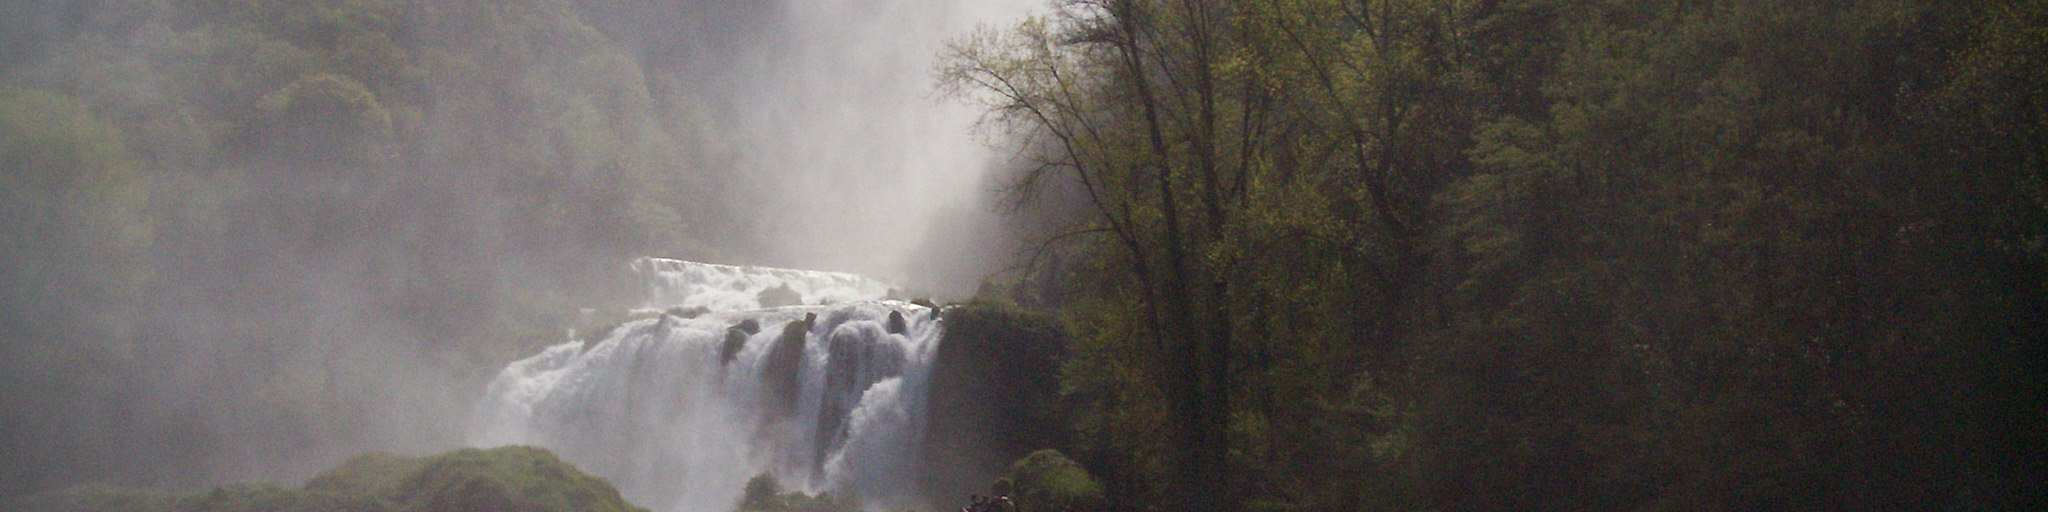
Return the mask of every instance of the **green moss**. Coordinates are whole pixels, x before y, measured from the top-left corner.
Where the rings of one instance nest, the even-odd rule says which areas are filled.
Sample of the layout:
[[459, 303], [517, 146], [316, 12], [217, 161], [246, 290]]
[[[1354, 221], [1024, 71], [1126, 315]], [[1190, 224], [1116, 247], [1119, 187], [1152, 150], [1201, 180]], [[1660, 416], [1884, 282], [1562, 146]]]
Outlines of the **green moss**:
[[930, 416], [924, 446], [926, 472], [921, 477], [924, 495], [937, 500], [930, 505], [944, 505], [970, 493], [987, 493], [987, 486], [1009, 463], [1042, 447], [1066, 445], [1057, 371], [1066, 357], [1067, 330], [1055, 316], [1004, 302], [979, 299], [945, 309], [944, 323], [945, 335], [937, 350], [931, 376]]
[[368, 453], [351, 458], [340, 466], [317, 475], [306, 484], [305, 488], [310, 491], [321, 491], [341, 494], [387, 496], [393, 495], [404, 481], [426, 465], [426, 458], [406, 457], [385, 453]]
[[488, 450], [466, 449], [432, 458], [418, 471], [401, 483], [393, 498], [408, 511], [495, 510], [503, 512], [571, 510], [595, 512], [626, 512], [642, 510], [627, 503], [611, 485], [601, 479], [587, 475], [543, 449], [515, 446]]
[[1103, 502], [1105, 489], [1086, 469], [1056, 450], [1046, 449], [1034, 452], [1012, 464], [1004, 480], [1011, 483], [1013, 498], [1026, 510], [1064, 510], [1068, 508], [1093, 509]]
[[377, 496], [352, 496], [326, 492], [292, 489], [270, 484], [239, 484], [215, 488], [209, 491], [179, 498], [171, 510], [175, 512], [387, 512], [396, 509]]

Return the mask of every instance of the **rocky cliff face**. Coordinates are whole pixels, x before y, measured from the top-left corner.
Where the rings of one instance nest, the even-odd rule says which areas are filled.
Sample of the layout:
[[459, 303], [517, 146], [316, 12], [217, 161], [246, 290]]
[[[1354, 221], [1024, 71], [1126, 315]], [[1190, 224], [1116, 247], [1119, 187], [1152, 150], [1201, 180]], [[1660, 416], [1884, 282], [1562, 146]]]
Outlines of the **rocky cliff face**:
[[1013, 461], [1038, 449], [1062, 445], [1066, 435], [1059, 420], [1057, 372], [1066, 352], [1067, 333], [1054, 317], [1012, 305], [989, 302], [976, 302], [943, 309], [947, 334], [933, 362], [929, 396], [931, 411], [921, 449], [925, 456], [919, 484], [924, 495], [936, 500], [931, 506], [943, 506], [971, 493], [987, 494], [989, 485]]

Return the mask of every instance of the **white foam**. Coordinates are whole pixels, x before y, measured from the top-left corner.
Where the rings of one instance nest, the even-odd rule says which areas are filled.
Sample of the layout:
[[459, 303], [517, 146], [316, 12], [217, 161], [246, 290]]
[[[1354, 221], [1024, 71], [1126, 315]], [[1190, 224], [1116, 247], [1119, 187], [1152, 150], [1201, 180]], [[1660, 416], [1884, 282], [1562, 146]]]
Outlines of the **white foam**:
[[[705, 264], [676, 260], [642, 259], [633, 267], [651, 280], [650, 306], [708, 307], [712, 312], [689, 320], [670, 315], [627, 323], [591, 346], [576, 341], [550, 347], [499, 372], [478, 407], [472, 441], [477, 445], [530, 444], [550, 448], [572, 463], [613, 481], [630, 500], [663, 511], [726, 511], [737, 501], [747, 478], [769, 472], [787, 487], [810, 492], [852, 492], [876, 506], [905, 503], [916, 483], [909, 480], [923, 429], [928, 368], [944, 328], [923, 306], [879, 298], [889, 287], [878, 281], [850, 274]], [[790, 417], [776, 418], [768, 388], [768, 357], [786, 325], [800, 321], [813, 314], [796, 374], [798, 400]], [[784, 285], [833, 304], [749, 309], [759, 290]], [[720, 353], [729, 327], [751, 319], [760, 327], [725, 364]], [[905, 317], [906, 333], [887, 333], [888, 316], [893, 312]]]

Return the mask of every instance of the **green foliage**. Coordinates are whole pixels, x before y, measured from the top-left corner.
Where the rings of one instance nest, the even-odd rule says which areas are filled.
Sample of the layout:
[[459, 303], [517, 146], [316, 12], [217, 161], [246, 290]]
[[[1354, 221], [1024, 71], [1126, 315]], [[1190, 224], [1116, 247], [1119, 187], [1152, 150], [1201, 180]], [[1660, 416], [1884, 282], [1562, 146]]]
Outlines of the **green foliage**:
[[996, 495], [1010, 495], [1016, 503], [1020, 511], [1092, 510], [1101, 507], [1104, 501], [1104, 487], [1083, 467], [1055, 450], [1047, 449], [1033, 452], [1013, 463], [1002, 481], [1012, 482], [1011, 491], [994, 490]]
[[418, 473], [427, 463], [428, 459], [402, 456], [384, 453], [369, 453], [353, 457], [339, 466], [316, 475], [304, 485], [306, 490], [346, 495], [388, 496], [395, 494], [411, 475]]
[[[28, 476], [91, 450], [100, 440], [77, 437], [80, 428], [55, 416], [80, 411], [79, 403], [98, 403], [136, 396], [129, 376], [148, 361], [141, 352], [142, 305], [131, 299], [158, 281], [148, 262], [159, 227], [147, 212], [152, 198], [149, 183], [118, 127], [95, 114], [77, 98], [47, 90], [0, 85], [0, 262], [0, 347], [0, 385], [12, 390], [0, 401], [0, 419], [12, 434], [4, 442], [12, 464], [0, 469], [0, 496], [22, 492]], [[77, 321], [90, 315], [105, 317], [86, 326]], [[87, 421], [92, 424], [119, 421], [106, 416]]]
[[[574, 3], [557, 0], [422, 2], [395, 0], [209, 0], [13, 3], [0, 11], [0, 190], [0, 352], [0, 384], [23, 391], [0, 402], [0, 422], [19, 429], [0, 446], [25, 462], [0, 471], [0, 496], [93, 480], [185, 483], [258, 461], [222, 459], [204, 440], [165, 444], [160, 431], [241, 432], [247, 445], [299, 446], [311, 453], [346, 453], [364, 439], [451, 440], [457, 428], [423, 429], [373, 409], [441, 407], [455, 390], [475, 390], [507, 361], [560, 338], [580, 307], [623, 309], [630, 290], [615, 270], [624, 258], [656, 253], [721, 258], [718, 247], [745, 247], [760, 240], [751, 226], [689, 223], [749, 199], [718, 175], [733, 158], [695, 106], [695, 92], [638, 59], [626, 43], [585, 23]], [[165, 380], [209, 388], [209, 400], [177, 405], [124, 403], [157, 393], [185, 394]], [[186, 374], [195, 358], [234, 372], [219, 379]], [[132, 465], [137, 452], [160, 457], [161, 464]]]
[[180, 498], [177, 494], [167, 492], [121, 488], [102, 485], [87, 485], [36, 494], [5, 502], [10, 509], [28, 512], [156, 512], [171, 511]]
[[37, 494], [3, 502], [9, 510], [28, 512], [425, 512], [489, 510], [538, 512], [565, 510], [631, 512], [644, 510], [625, 503], [607, 482], [585, 474], [541, 449], [525, 447], [506, 447], [488, 450], [467, 449], [429, 457], [412, 458], [383, 454], [364, 454], [316, 477], [300, 490], [269, 484], [236, 484], [186, 495], [100, 486], [87, 486]]
[[864, 510], [857, 499], [826, 494], [813, 496], [799, 492], [782, 492], [780, 485], [772, 476], [765, 473], [750, 479], [747, 483], [740, 502], [735, 507], [735, 512], [858, 512]]
[[372, 93], [359, 82], [329, 73], [319, 73], [298, 80], [260, 99], [256, 105], [263, 117], [256, 130], [262, 133], [259, 145], [279, 158], [350, 165], [369, 165], [384, 157], [392, 132], [392, 118]]
[[766, 510], [776, 507], [782, 493], [779, 483], [770, 475], [765, 473], [752, 478], [746, 483], [741, 500], [737, 508], [739, 510]]
[[291, 489], [265, 484], [250, 485], [230, 485], [179, 498], [170, 510], [174, 512], [382, 512], [399, 510], [376, 496], [357, 495], [353, 496]]
[[1076, 284], [1054, 301], [1076, 332], [1060, 378], [1075, 442], [1061, 447], [1101, 472], [1110, 506], [1283, 510], [1400, 509], [2038, 508], [2039, 465], [2021, 461], [2042, 436], [2040, 343], [2045, 305], [2043, 115], [2044, 2], [1651, 3], [1590, 0], [1131, 2], [1064, 3], [1054, 15], [961, 42], [941, 76], [1026, 139], [1044, 165], [1019, 179], [1018, 198], [1069, 186], [1084, 220], [1045, 234], [1057, 262], [1038, 271]]

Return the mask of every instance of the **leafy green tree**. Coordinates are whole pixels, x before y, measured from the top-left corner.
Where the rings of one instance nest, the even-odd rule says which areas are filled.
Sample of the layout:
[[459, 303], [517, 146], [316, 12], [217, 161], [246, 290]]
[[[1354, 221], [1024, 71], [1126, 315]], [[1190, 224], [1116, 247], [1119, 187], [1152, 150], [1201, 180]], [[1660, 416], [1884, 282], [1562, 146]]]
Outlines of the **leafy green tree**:
[[[1018, 180], [1022, 192], [1062, 183], [1082, 191], [1085, 221], [1044, 235], [1082, 257], [1041, 271], [1082, 282], [1057, 304], [1076, 326], [1073, 355], [1061, 372], [1081, 460], [1104, 470], [1110, 504], [1190, 499], [1214, 508], [1621, 508], [2011, 506], [2026, 502], [2014, 483], [2039, 472], [2000, 448], [2031, 443], [2044, 417], [2019, 405], [2038, 401], [2037, 345], [2009, 342], [2041, 330], [2040, 66], [2039, 2], [1799, 4], [1564, 1], [1451, 2], [1284, 0], [1234, 3], [1117, 1], [1071, 2], [1010, 32], [965, 40], [942, 76], [981, 101], [1043, 164]], [[1213, 493], [1197, 482], [1230, 482]]]

